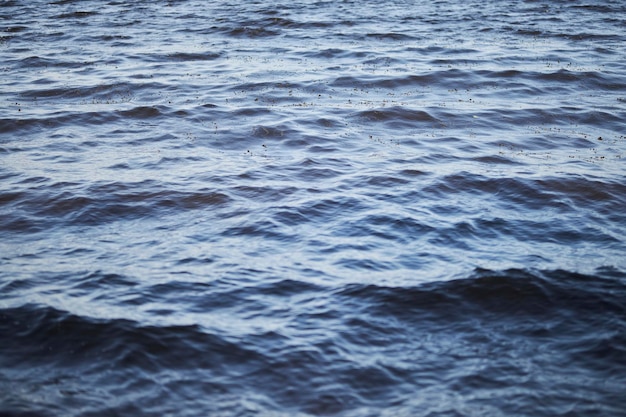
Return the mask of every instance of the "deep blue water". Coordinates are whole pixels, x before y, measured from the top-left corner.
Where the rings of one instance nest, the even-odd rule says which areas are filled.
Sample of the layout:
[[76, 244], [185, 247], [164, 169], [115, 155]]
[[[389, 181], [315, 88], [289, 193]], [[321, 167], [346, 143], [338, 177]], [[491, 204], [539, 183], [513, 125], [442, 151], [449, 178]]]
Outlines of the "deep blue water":
[[32, 1], [0, 1], [0, 416], [625, 416], [626, 408], [626, 3], [619, 1], [307, 1]]

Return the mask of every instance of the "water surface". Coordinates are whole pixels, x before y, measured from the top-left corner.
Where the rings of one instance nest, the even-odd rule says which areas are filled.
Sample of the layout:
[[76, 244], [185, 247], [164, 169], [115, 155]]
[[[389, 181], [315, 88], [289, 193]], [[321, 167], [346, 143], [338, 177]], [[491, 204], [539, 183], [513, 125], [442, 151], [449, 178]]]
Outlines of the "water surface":
[[205, 2], [197, 0], [120, 2], [116, 1], [0, 2], [0, 355], [0, 415], [275, 416], [483, 416], [626, 415], [626, 178], [624, 166], [626, 143], [626, 6], [620, 1], [377, 1]]

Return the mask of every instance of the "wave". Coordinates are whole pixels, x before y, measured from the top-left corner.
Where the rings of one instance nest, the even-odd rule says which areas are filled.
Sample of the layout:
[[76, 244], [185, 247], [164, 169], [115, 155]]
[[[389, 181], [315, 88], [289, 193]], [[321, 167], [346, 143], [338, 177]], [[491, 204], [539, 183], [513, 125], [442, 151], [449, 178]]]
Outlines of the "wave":
[[565, 271], [538, 271], [511, 270], [500, 272], [488, 270], [478, 270], [470, 277], [438, 283], [433, 283], [414, 288], [351, 284], [337, 294], [348, 299], [347, 303], [354, 309], [361, 305], [369, 312], [363, 314], [390, 316], [399, 319], [408, 319], [417, 323], [423, 320], [449, 322], [479, 319], [525, 321], [534, 317], [542, 317], [547, 321], [561, 321], [571, 316], [600, 321], [603, 314], [614, 317], [619, 321], [625, 318], [626, 309], [621, 304], [620, 299], [626, 290], [623, 280], [626, 275], [610, 268], [602, 271], [608, 277], [582, 275]]
[[87, 190], [82, 190], [80, 184], [57, 183], [48, 185], [42, 188], [41, 192], [28, 194], [9, 192], [0, 194], [0, 206], [16, 209], [15, 214], [4, 219], [0, 226], [3, 230], [26, 231], [38, 231], [44, 228], [52, 227], [56, 220], [64, 224], [75, 225], [95, 225], [113, 221], [136, 219], [165, 215], [168, 211], [191, 210], [225, 205], [231, 200], [229, 196], [216, 190], [207, 189], [189, 192], [165, 189], [151, 188], [149, 181], [136, 184], [114, 182], [93, 185]]
[[[575, 396], [590, 392], [604, 400], [593, 404], [605, 411], [615, 411], [619, 405], [618, 392], [625, 382], [620, 377], [626, 369], [626, 342], [622, 330], [626, 323], [626, 311], [622, 302], [626, 294], [626, 273], [607, 267], [590, 276], [560, 270], [546, 271], [516, 270], [478, 270], [464, 278], [407, 287], [352, 283], [340, 286], [321, 286], [284, 278], [236, 290], [237, 295], [221, 305], [225, 309], [269, 297], [291, 305], [291, 313], [281, 317], [290, 325], [267, 329], [244, 326], [228, 333], [198, 324], [153, 326], [132, 320], [93, 318], [33, 303], [0, 310], [0, 359], [10, 373], [25, 366], [39, 370], [31, 389], [42, 393], [54, 378], [57, 393], [78, 386], [74, 372], [81, 370], [81, 381], [99, 381], [99, 389], [103, 396], [120, 395], [116, 406], [80, 391], [73, 392], [74, 400], [101, 411], [117, 412], [135, 399], [163, 412], [173, 405], [162, 397], [158, 399], [159, 386], [167, 386], [168, 398], [203, 394], [204, 400], [186, 403], [186, 411], [215, 411], [211, 405], [252, 389], [258, 394], [253, 401], [259, 406], [277, 412], [299, 411], [313, 415], [370, 409], [423, 412], [439, 403], [426, 395], [423, 403], [413, 403], [409, 391], [437, 389], [445, 396], [456, 390], [463, 399], [456, 407], [472, 407], [471, 396], [486, 390], [493, 399], [490, 405], [506, 413], [508, 400], [518, 397], [523, 386], [523, 397], [542, 394], [543, 403], [527, 405], [534, 414], [559, 408], [562, 389]], [[201, 283], [171, 284], [153, 288], [155, 293], [220, 300], [218, 288]], [[254, 313], [268, 320], [280, 320], [272, 305], [257, 304]], [[242, 403], [229, 403], [231, 413], [241, 409]], [[27, 404], [19, 401], [10, 413]], [[123, 393], [116, 388], [123, 377]], [[588, 385], [601, 380], [613, 383]], [[549, 379], [554, 386], [545, 386], [545, 379]], [[54, 401], [55, 395], [48, 394], [48, 401]], [[120, 276], [105, 279], [120, 281]]]

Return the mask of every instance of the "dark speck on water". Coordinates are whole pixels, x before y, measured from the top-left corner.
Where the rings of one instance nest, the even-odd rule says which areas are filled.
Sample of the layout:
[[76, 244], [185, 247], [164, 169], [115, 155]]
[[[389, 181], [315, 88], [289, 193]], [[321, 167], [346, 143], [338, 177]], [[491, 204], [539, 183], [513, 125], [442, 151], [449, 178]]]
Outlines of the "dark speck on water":
[[350, 416], [626, 416], [626, 19], [626, 2], [605, 0], [538, 1], [406, 0], [320, 1], [314, 0], [235, 2], [223, 0], [82, 1], [0, 0], [0, 416]]

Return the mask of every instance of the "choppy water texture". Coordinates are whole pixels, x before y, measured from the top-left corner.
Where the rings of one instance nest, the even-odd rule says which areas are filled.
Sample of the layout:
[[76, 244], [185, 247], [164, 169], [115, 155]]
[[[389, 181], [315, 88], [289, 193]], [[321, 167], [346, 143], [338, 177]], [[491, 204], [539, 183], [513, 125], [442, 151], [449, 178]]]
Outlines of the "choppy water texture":
[[327, 1], [36, 1], [0, 1], [0, 416], [626, 416], [626, 4], [621, 1]]

